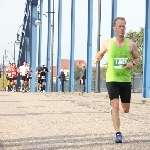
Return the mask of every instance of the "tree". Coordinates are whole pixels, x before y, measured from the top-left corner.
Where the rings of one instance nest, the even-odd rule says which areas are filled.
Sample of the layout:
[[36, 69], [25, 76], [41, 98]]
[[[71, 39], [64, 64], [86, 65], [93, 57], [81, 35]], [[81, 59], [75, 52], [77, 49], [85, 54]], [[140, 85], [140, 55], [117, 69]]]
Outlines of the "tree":
[[[105, 77], [106, 75], [106, 67], [100, 67], [100, 77]], [[96, 68], [95, 66], [92, 70], [92, 77], [95, 78], [96, 78]]]
[[144, 28], [139, 28], [141, 29], [137, 32], [133, 31], [132, 30], [127, 33], [126, 36], [127, 38], [131, 39], [136, 43], [138, 52], [139, 59], [139, 63], [134, 67], [133, 66], [132, 73], [142, 73], [143, 69], [143, 48], [144, 34]]
[[82, 68], [81, 68], [77, 66], [75, 66], [74, 71], [74, 77], [75, 81], [79, 80], [81, 76], [81, 74]]

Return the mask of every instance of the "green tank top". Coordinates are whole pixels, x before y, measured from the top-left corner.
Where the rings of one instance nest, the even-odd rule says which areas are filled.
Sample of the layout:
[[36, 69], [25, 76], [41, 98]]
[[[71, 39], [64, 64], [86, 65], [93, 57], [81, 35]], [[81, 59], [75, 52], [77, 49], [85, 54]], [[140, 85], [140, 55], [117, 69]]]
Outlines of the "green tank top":
[[131, 72], [129, 68], [125, 68], [125, 66], [127, 62], [131, 61], [131, 53], [129, 47], [129, 39], [127, 38], [126, 37], [124, 46], [120, 47], [116, 46], [116, 43], [115, 45], [114, 41], [112, 37], [110, 40], [110, 49], [108, 51], [108, 58], [107, 67], [106, 78], [106, 82], [131, 82]]

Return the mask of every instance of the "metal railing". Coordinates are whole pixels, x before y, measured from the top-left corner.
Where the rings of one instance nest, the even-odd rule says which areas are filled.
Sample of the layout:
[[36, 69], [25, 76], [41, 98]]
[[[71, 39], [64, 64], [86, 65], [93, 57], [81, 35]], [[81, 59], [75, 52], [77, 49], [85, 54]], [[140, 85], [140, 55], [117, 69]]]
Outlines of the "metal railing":
[[[131, 92], [137, 93], [141, 93], [142, 91], [142, 74], [138, 73], [134, 74], [133, 73], [131, 80], [132, 87], [132, 91]], [[106, 80], [105, 77], [101, 77], [100, 80], [100, 92], [107, 92], [106, 84]], [[79, 81], [76, 81], [74, 84], [74, 91], [77, 92], [81, 91], [81, 84], [80, 86]], [[91, 87], [91, 91], [94, 92], [95, 92], [96, 81], [95, 77], [93, 80], [92, 78]], [[69, 83], [66, 82], [64, 86], [65, 93], [66, 92], [70, 91], [69, 90]], [[53, 89], [55, 93], [56, 89], [54, 85], [54, 89]]]

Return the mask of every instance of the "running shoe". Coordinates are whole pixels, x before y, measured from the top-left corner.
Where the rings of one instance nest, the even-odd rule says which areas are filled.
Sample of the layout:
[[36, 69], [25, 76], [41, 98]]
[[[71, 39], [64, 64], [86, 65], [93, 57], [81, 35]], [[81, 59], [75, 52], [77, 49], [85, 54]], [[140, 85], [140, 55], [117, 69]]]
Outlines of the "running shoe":
[[115, 142], [118, 143], [122, 143], [122, 134], [120, 133], [115, 135], [117, 136], [116, 137]]

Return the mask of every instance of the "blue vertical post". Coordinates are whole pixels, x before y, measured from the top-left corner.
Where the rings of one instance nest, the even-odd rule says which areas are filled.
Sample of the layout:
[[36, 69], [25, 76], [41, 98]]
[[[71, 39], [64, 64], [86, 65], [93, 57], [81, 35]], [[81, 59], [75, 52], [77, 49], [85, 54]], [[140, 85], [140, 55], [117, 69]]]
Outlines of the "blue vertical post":
[[42, 36], [42, 23], [43, 9], [43, 0], [40, 0], [40, 17], [41, 23], [39, 27], [39, 43], [38, 47], [39, 45], [38, 50], [38, 69], [40, 67], [41, 63], [41, 50]]
[[115, 33], [113, 29], [114, 25], [113, 24], [114, 20], [117, 16], [117, 0], [112, 0], [112, 11], [111, 15], [112, 13], [111, 20], [111, 38], [115, 36]]
[[26, 36], [24, 40], [25, 44], [25, 59], [29, 64], [28, 59], [28, 49], [27, 38]]
[[[37, 17], [37, 5], [32, 3], [31, 2], [30, 9], [30, 64], [34, 73], [36, 72], [36, 53], [37, 41], [37, 37], [36, 39], [37, 35], [37, 27], [35, 23], [35, 21]], [[31, 88], [30, 86], [31, 92], [35, 92], [35, 88], [36, 76], [33, 75], [31, 82]]]
[[51, 39], [51, 12], [50, 14], [51, 10], [51, 0], [48, 0], [48, 28], [47, 43], [47, 52], [46, 65], [48, 69], [49, 72], [47, 73], [46, 84], [46, 92], [49, 92], [50, 90], [50, 55], [51, 45], [50, 47]]
[[87, 40], [88, 40], [87, 43], [87, 64], [86, 69], [87, 67], [86, 76], [86, 91], [87, 93], [91, 92], [91, 86], [92, 70], [92, 35], [93, 19], [93, 0], [88, 0], [88, 32], [87, 37], [88, 35]]
[[72, 0], [71, 9], [71, 42], [70, 57], [70, 61], [69, 76], [69, 92], [73, 92], [74, 90], [74, 48], [75, 34], [75, 0]]
[[143, 60], [143, 85], [142, 94], [144, 98], [149, 98], [150, 96], [150, 67], [148, 66], [150, 63], [150, 58], [149, 60], [150, 52], [150, 0], [146, 0], [146, 10], [145, 23], [144, 38], [144, 45]]
[[[57, 76], [60, 74], [61, 64], [61, 39], [62, 25], [62, 0], [59, 0], [58, 15], [58, 45], [57, 60]], [[56, 79], [56, 92], [60, 91], [60, 81], [57, 77]]]
[[30, 63], [30, 50], [29, 37], [26, 38], [26, 42], [27, 46], [26, 44], [27, 48], [27, 62]]
[[[100, 38], [101, 34], [100, 36], [101, 24], [101, 0], [98, 0], [98, 26], [97, 41], [97, 52], [101, 51], [100, 50]], [[96, 65], [96, 83], [95, 86], [96, 84], [95, 88], [95, 92], [100, 92], [100, 60]]]

